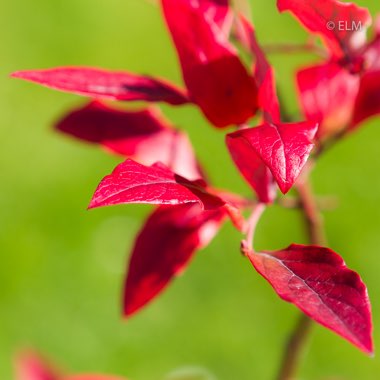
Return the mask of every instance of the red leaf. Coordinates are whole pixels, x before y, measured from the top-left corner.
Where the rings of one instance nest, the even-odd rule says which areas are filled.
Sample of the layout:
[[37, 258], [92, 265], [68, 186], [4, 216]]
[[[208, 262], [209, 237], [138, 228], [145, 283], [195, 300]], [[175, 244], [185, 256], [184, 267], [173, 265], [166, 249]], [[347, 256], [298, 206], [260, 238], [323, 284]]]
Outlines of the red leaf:
[[203, 209], [214, 209], [222, 206], [226, 203], [218, 197], [207, 192], [206, 184], [202, 180], [194, 181], [190, 181], [175, 174], [162, 164], [156, 164], [149, 167], [140, 164], [128, 158], [126, 161], [117, 166], [113, 172], [102, 180], [97, 188], [88, 209], [99, 207], [121, 204], [139, 203], [150, 204], [166, 204], [175, 205], [189, 203], [198, 203]]
[[328, 46], [333, 54], [338, 57], [345, 57], [360, 47], [365, 44], [365, 36], [366, 28], [371, 24], [371, 17], [367, 9], [359, 7], [355, 4], [351, 3], [347, 3], [335, 0], [278, 0], [277, 4], [280, 11], [290, 11], [306, 28], [312, 32], [320, 35]]
[[322, 139], [338, 132], [349, 125], [351, 121], [356, 96], [358, 91], [359, 83], [359, 75], [353, 75], [336, 63], [331, 62], [329, 63], [310, 67], [300, 70], [297, 74], [297, 82], [300, 93], [300, 98], [304, 113], [307, 119], [316, 121], [320, 123], [317, 134], [318, 138]]
[[357, 126], [358, 124], [362, 122], [366, 119], [377, 114], [380, 114], [380, 69], [376, 71], [370, 71], [364, 74], [361, 79], [360, 84], [358, 95], [357, 95], [355, 104], [353, 120], [353, 127]]
[[[227, 136], [227, 145], [235, 163], [244, 177], [256, 192], [260, 201], [264, 203], [271, 203], [275, 196], [272, 173], [283, 192], [287, 192], [298, 176], [310, 152], [312, 145], [310, 140], [314, 137], [316, 125], [305, 124], [301, 123], [285, 125], [280, 124], [280, 108], [275, 86], [274, 72], [260, 46], [257, 41], [253, 27], [245, 18], [241, 16], [237, 32], [238, 37], [245, 47], [249, 49], [255, 58], [255, 77], [259, 90], [259, 104], [264, 112], [264, 120], [268, 122], [260, 127], [240, 130]], [[273, 153], [273, 147], [277, 152]]]
[[232, 158], [242, 175], [257, 194], [259, 201], [265, 203], [272, 203], [276, 194], [273, 177], [270, 171], [256, 152], [252, 147], [251, 143], [244, 137], [244, 131], [249, 129], [244, 130], [240, 130], [226, 135], [226, 143]]
[[241, 124], [254, 115], [257, 108], [257, 89], [254, 80], [249, 74], [239, 58], [237, 53], [229, 42], [226, 35], [211, 18], [207, 16], [198, 1], [178, 0], [162, 0], [163, 8], [167, 23], [177, 50], [182, 68], [183, 76], [192, 101], [198, 105], [209, 120], [217, 127], [225, 127], [232, 124]]
[[111, 152], [130, 157], [146, 166], [160, 161], [175, 172], [190, 179], [196, 179], [202, 177], [190, 142], [186, 133], [175, 129], [166, 121], [155, 107], [137, 111], [125, 111], [110, 107], [97, 101], [93, 101], [84, 107], [67, 114], [57, 125], [58, 130], [67, 134], [88, 142], [99, 144]]
[[124, 298], [124, 316], [131, 316], [148, 303], [162, 291], [174, 277], [180, 275], [187, 266], [195, 251], [206, 246], [216, 234], [219, 229], [225, 214], [223, 209], [208, 211], [202, 211], [199, 205], [181, 205], [177, 206], [160, 206], [150, 217], [137, 238], [130, 261], [128, 274], [125, 285]]
[[258, 253], [246, 252], [256, 270], [271, 284], [278, 295], [284, 300], [292, 303], [317, 322], [330, 329], [352, 343], [360, 349], [369, 354], [373, 353], [371, 310], [366, 287], [360, 278], [358, 274], [347, 268], [342, 258], [330, 249], [316, 246], [291, 245], [286, 249], [274, 252], [264, 252]]
[[264, 52], [257, 41], [254, 29], [250, 22], [242, 16], [240, 17], [237, 29], [237, 36], [241, 42], [252, 54], [255, 60], [255, 65], [254, 69], [255, 73], [255, 78], [259, 91], [258, 96], [259, 104], [259, 108], [263, 110], [264, 114], [264, 119], [269, 122], [280, 122], [280, 107], [275, 84], [274, 71], [266, 57]]
[[61, 379], [61, 374], [43, 359], [36, 354], [28, 351], [20, 354], [16, 359], [16, 380], [57, 380]]
[[[239, 142], [232, 148], [233, 152], [232, 155], [237, 163], [236, 157], [240, 156], [241, 164], [237, 164], [240, 170], [247, 173], [243, 175], [248, 179], [251, 175], [251, 184], [255, 189], [261, 186], [258, 180], [269, 177], [263, 174], [262, 166], [259, 166], [257, 155], [270, 170], [283, 193], [287, 193], [297, 179], [308, 158], [313, 146], [311, 141], [314, 137], [318, 127], [316, 123], [312, 122], [302, 122], [300, 123], [278, 124], [266, 123], [258, 127], [245, 129], [238, 131], [227, 136], [227, 143], [230, 147], [232, 139], [239, 138]], [[265, 184], [265, 188], [268, 189], [269, 182], [267, 178]], [[237, 153], [238, 149], [244, 149], [244, 153]], [[256, 173], [257, 169], [259, 174]]]
[[140, 76], [126, 72], [116, 71], [109, 71], [95, 68], [77, 67], [63, 67], [44, 70], [22, 71], [13, 73], [12, 76], [37, 83], [52, 88], [63, 91], [96, 98], [129, 101], [135, 101], [137, 100], [155, 102], [162, 101], [174, 105], [178, 105], [188, 103], [187, 97], [181, 90], [166, 82], [146, 76]]

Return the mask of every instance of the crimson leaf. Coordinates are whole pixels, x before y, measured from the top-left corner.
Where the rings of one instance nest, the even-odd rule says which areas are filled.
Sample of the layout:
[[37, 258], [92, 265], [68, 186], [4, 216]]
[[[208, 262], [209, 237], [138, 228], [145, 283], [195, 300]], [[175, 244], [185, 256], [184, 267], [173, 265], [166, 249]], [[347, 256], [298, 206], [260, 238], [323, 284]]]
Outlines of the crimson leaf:
[[278, 295], [284, 300], [292, 303], [317, 322], [330, 329], [349, 341], [363, 351], [369, 354], [373, 354], [372, 330], [371, 309], [366, 287], [357, 273], [347, 268], [341, 257], [330, 249], [317, 246], [307, 246], [294, 244], [285, 249], [273, 252], [263, 252], [255, 253], [251, 251], [246, 252], [255, 269], [270, 283]]
[[[255, 189], [259, 186], [257, 179], [268, 177], [263, 174], [258, 178], [256, 173], [252, 171], [252, 175], [248, 172], [257, 161], [256, 155], [261, 159], [270, 170], [283, 193], [287, 193], [294, 184], [307, 160], [313, 147], [311, 140], [314, 138], [318, 125], [313, 122], [301, 122], [299, 123], [279, 124], [265, 123], [258, 127], [239, 130], [227, 136], [227, 144], [233, 152], [231, 156], [236, 157], [240, 153], [235, 151], [244, 147], [244, 151], [242, 155], [242, 161], [247, 165], [244, 169], [244, 165], [237, 163], [240, 170], [244, 170], [243, 175], [247, 178], [251, 175], [256, 177], [250, 182]], [[232, 145], [233, 139], [241, 140], [238, 145]], [[268, 180], [264, 185], [268, 188]], [[259, 170], [263, 173], [263, 168]]]
[[44, 70], [22, 71], [13, 73], [12, 76], [18, 78], [37, 83], [52, 88], [63, 91], [91, 97], [115, 100], [132, 101], [139, 100], [144, 101], [157, 102], [162, 101], [174, 105], [178, 105], [188, 103], [187, 96], [181, 90], [162, 80], [151, 78], [147, 76], [141, 76], [122, 71], [109, 71], [95, 68], [79, 67], [62, 67]]
[[240, 130], [226, 135], [226, 144], [229, 150], [231, 156], [235, 164], [244, 178], [256, 193], [260, 202], [266, 203], [270, 203], [274, 200], [276, 193], [273, 177], [269, 169], [252, 147], [251, 143], [245, 137], [244, 130]]
[[124, 316], [130, 316], [143, 307], [162, 291], [174, 277], [182, 273], [192, 257], [195, 251], [207, 245], [218, 231], [225, 215], [224, 208], [210, 211], [203, 211], [198, 204], [192, 205], [160, 206], [150, 217], [138, 236], [131, 256], [124, 294]]
[[342, 2], [337, 0], [310, 0], [306, 1], [302, 0], [278, 0], [277, 4], [280, 11], [290, 11], [308, 30], [321, 36], [328, 46], [333, 54], [338, 57], [344, 57], [351, 54], [355, 50], [362, 46], [365, 42], [365, 32], [366, 28], [371, 22], [371, 17], [367, 9], [359, 7], [355, 4]]
[[93, 101], [84, 107], [71, 112], [58, 122], [56, 128], [60, 131], [69, 135], [88, 142], [99, 144], [107, 150], [133, 159], [145, 165], [150, 165], [157, 161], [161, 162], [177, 173], [191, 179], [196, 179], [202, 177], [193, 149], [186, 133], [175, 129], [166, 121], [156, 108], [151, 108], [135, 111], [126, 111], [117, 109], [97, 101]]
[[297, 82], [300, 93], [301, 104], [305, 115], [308, 120], [314, 120], [320, 123], [317, 134], [318, 138], [322, 139], [336, 133], [350, 124], [353, 112], [355, 100], [359, 86], [359, 76], [354, 75], [333, 61], [325, 64], [308, 67], [297, 72]]
[[191, 100], [199, 106], [207, 118], [217, 127], [225, 127], [231, 124], [241, 124], [254, 115], [257, 108], [257, 89], [253, 78], [248, 73], [234, 48], [229, 42], [226, 34], [215, 22], [204, 10], [200, 5], [204, 1], [172, 0], [162, 0], [163, 9], [167, 24], [176, 47], [182, 68], [183, 76]]
[[214, 209], [222, 206], [226, 203], [218, 197], [208, 192], [206, 184], [202, 180], [190, 181], [182, 177], [175, 174], [162, 164], [155, 164], [149, 167], [138, 163], [128, 158], [126, 161], [118, 165], [112, 173], [104, 178], [100, 183], [90, 203], [89, 208], [93, 208], [121, 204], [140, 203], [151, 204], [166, 204], [175, 205], [189, 203], [198, 203], [203, 209]]

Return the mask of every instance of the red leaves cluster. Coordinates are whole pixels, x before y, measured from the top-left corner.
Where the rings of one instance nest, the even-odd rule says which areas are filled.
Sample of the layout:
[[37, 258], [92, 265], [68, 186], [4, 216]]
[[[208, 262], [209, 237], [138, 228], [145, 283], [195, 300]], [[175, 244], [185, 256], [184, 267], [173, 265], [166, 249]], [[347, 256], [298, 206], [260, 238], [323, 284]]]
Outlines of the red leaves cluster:
[[[160, 293], [172, 279], [185, 269], [196, 251], [206, 246], [217, 233], [228, 216], [237, 228], [251, 238], [252, 228], [242, 215], [242, 211], [253, 202], [235, 195], [216, 190], [207, 182], [186, 133], [175, 128], [152, 105], [138, 110], [119, 109], [107, 104], [103, 100], [163, 102], [176, 106], [192, 102], [217, 129], [233, 125], [239, 129], [226, 134], [226, 145], [237, 168], [256, 194], [259, 203], [272, 204], [277, 194], [277, 184], [282, 193], [287, 193], [297, 181], [313, 149], [313, 141], [317, 133], [319, 144], [331, 136], [354, 127], [369, 117], [380, 112], [380, 30], [379, 25], [371, 42], [365, 42], [364, 30], [370, 24], [370, 15], [365, 9], [335, 0], [316, 1], [278, 0], [279, 11], [291, 11], [309, 31], [322, 37], [327, 49], [325, 61], [298, 71], [297, 80], [305, 121], [289, 123], [281, 120], [281, 110], [276, 91], [275, 73], [257, 39], [253, 26], [242, 16], [234, 15], [227, 0], [161, 0], [163, 13], [177, 52], [186, 89], [181, 89], [163, 80], [129, 73], [77, 67], [15, 72], [13, 76], [56, 89], [90, 97], [90, 103], [66, 115], [56, 126], [59, 131], [81, 140], [98, 145], [127, 159], [101, 181], [88, 208], [121, 204], [140, 203], [152, 204], [156, 207], [137, 237], [130, 260], [124, 291], [124, 315], [129, 316], [138, 311]], [[294, 304], [313, 319], [334, 331], [367, 353], [372, 353], [370, 305], [365, 287], [357, 274], [346, 267], [342, 259], [328, 248], [293, 245], [281, 251], [256, 253], [244, 244], [245, 252], [258, 272], [268, 280], [280, 297]], [[249, 55], [253, 65], [246, 67], [231, 39], [232, 34]], [[251, 127], [248, 123], [255, 114], [260, 116], [259, 126]], [[55, 380], [55, 378], [24, 377], [19, 380]], [[361, 30], [353, 30], [353, 25], [360, 25]]]
[[[241, 152], [235, 150], [235, 144], [229, 146], [230, 152], [242, 174], [257, 193], [260, 201], [268, 203], [273, 201], [275, 193], [269, 184], [263, 189], [251, 181], [245, 173], [249, 164], [249, 177], [259, 177], [260, 182], [263, 177], [261, 173], [271, 171], [281, 190], [286, 193], [295, 182], [302, 169], [311, 150], [312, 131], [316, 130], [317, 124], [307, 126], [308, 131], [299, 132], [309, 136], [308, 140], [296, 137], [299, 149], [293, 151], [291, 156], [280, 152], [279, 158], [271, 159], [267, 157], [273, 149], [273, 144], [285, 145], [280, 136], [287, 126], [281, 123], [279, 104], [276, 93], [273, 70], [257, 42], [252, 25], [242, 17], [236, 20], [237, 35], [250, 53], [254, 62], [252, 69], [248, 70], [240, 59], [237, 50], [229, 40], [233, 14], [226, 1], [214, 1], [162, 0], [162, 6], [166, 21], [178, 53], [187, 90], [183, 91], [161, 80], [124, 72], [114, 72], [90, 68], [60, 68], [45, 70], [15, 72], [12, 76], [38, 83], [53, 88], [99, 99], [130, 101], [166, 102], [173, 105], [179, 105], [191, 102], [197, 105], [214, 126], [219, 127], [243, 124], [256, 114], [258, 109], [262, 110], [265, 121], [273, 124], [273, 129], [265, 125], [257, 128], [261, 137], [261, 152], [258, 156], [252, 140], [246, 137], [250, 148], [244, 156], [248, 164], [235, 159]], [[144, 163], [149, 164], [159, 161], [181, 174], [193, 179], [201, 177], [190, 146], [186, 144], [186, 137], [178, 135], [174, 128], [169, 128], [149, 109], [138, 112], [119, 111], [97, 102], [69, 115], [58, 124], [58, 129], [86, 141], [96, 142], [114, 152], [135, 158]], [[289, 129], [302, 129], [307, 125], [301, 123], [298, 128], [292, 125]], [[250, 129], [241, 133], [242, 137], [251, 134]], [[183, 152], [181, 157], [176, 157], [177, 152]], [[280, 146], [277, 151], [285, 149]], [[251, 165], [254, 160], [257, 164]]]
[[[277, 3], [279, 11], [289, 11], [295, 15], [308, 30], [321, 36], [334, 57], [340, 58], [344, 58], [348, 55], [354, 54], [356, 49], [360, 48], [363, 44], [363, 38], [365, 34], [365, 29], [371, 24], [371, 17], [367, 9], [359, 7], [352, 3], [347, 3], [336, 0], [311, 0], [307, 1], [299, 0], [278, 0]], [[360, 38], [358, 38], [358, 34], [361, 34]]]
[[128, 159], [114, 170], [112, 174], [104, 178], [99, 185], [90, 204], [89, 208], [119, 204], [142, 203], [160, 205], [149, 218], [137, 239], [131, 257], [124, 295], [124, 312], [126, 316], [131, 315], [146, 304], [165, 288], [171, 279], [183, 270], [191, 258], [195, 251], [207, 245], [218, 231], [222, 222], [229, 213], [229, 209], [224, 207], [227, 202], [217, 195], [215, 190], [209, 189], [204, 180], [190, 181], [172, 172], [161, 164], [155, 164], [150, 167], [145, 166]]
[[380, 81], [380, 72], [377, 59], [380, 53], [380, 44], [378, 30], [370, 41], [366, 41], [366, 29], [371, 23], [371, 17], [367, 9], [362, 8], [352, 3], [346, 3], [336, 0], [313, 1], [289, 0], [278, 0], [278, 8], [282, 11], [289, 10], [311, 32], [321, 36], [327, 47], [327, 58], [324, 62], [299, 70], [297, 77], [297, 81], [304, 113], [309, 120], [314, 120], [320, 123], [318, 134], [319, 139], [326, 139], [344, 130], [351, 130], [370, 117], [380, 113]]

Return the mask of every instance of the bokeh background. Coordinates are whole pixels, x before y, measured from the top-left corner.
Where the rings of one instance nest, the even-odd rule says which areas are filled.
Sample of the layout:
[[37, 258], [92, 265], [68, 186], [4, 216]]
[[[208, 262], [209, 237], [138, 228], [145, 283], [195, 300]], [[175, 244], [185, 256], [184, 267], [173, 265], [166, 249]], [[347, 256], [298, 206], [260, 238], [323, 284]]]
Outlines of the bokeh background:
[[[150, 208], [129, 206], [100, 209], [87, 212], [86, 207], [99, 180], [123, 159], [59, 135], [50, 126], [66, 111], [85, 102], [82, 98], [57, 92], [9, 78], [8, 73], [21, 69], [44, 68], [63, 65], [88, 65], [157, 75], [182, 83], [174, 50], [163, 23], [158, 7], [144, 0], [0, 0], [0, 52], [0, 135], [1, 139], [0, 242], [0, 379], [12, 379], [12, 357], [20, 348], [34, 347], [71, 372], [102, 372], [124, 375], [136, 380], [162, 379], [172, 369], [188, 365], [205, 366], [221, 380], [273, 379], [285, 340], [299, 313], [294, 307], [279, 300], [270, 287], [239, 254], [239, 234], [227, 225], [209, 247], [197, 255], [188, 270], [159, 299], [129, 321], [123, 321], [120, 315], [121, 288], [128, 255], [134, 238]], [[380, 343], [380, 232], [380, 138], [379, 119], [374, 119], [330, 151], [320, 161], [313, 176], [314, 188], [322, 195], [335, 194], [340, 200], [337, 209], [324, 213], [330, 246], [342, 255], [349, 266], [360, 273], [368, 286], [373, 306], [376, 343]], [[300, 379], [380, 379], [380, 357], [370, 359], [331, 332], [315, 325], [306, 358], [301, 368]], [[188, 131], [198, 153], [215, 185], [248, 194], [249, 190], [232, 165], [223, 142], [225, 133], [209, 127], [198, 111], [189, 106], [180, 108], [163, 107], [164, 111], [175, 123]], [[258, 228], [256, 248], [277, 249], [294, 242], [306, 242], [300, 214], [296, 211], [273, 208], [268, 210]], [[306, 41], [306, 34], [290, 15], [278, 15], [274, 1], [251, 1], [254, 21], [262, 43]], [[297, 67], [316, 59], [312, 55], [270, 55], [276, 70], [282, 97], [291, 113], [297, 113], [293, 71]], [[379, 0], [358, 2], [375, 13], [380, 11]]]

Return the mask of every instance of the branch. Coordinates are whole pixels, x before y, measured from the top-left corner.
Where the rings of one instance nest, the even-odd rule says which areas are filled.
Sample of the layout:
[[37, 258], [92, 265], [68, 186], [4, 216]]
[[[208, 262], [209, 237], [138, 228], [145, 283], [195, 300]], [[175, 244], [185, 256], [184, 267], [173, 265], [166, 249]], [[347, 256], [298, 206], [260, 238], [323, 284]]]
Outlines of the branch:
[[245, 243], [246, 243], [248, 247], [252, 247], [252, 249], [254, 249], [253, 244], [254, 236], [257, 225], [262, 215], [265, 210], [266, 206], [264, 203], [258, 203], [258, 204], [254, 206], [253, 210], [247, 222], [246, 236]]
[[295, 373], [301, 360], [303, 353], [312, 324], [312, 320], [304, 314], [300, 314], [299, 319], [292, 333], [289, 337], [285, 347], [285, 350], [280, 369], [280, 371], [276, 379], [279, 380], [294, 380]]
[[327, 58], [328, 55], [325, 49], [316, 45], [313, 43], [300, 44], [284, 43], [280, 43], [276, 44], [267, 44], [263, 46], [264, 51], [268, 54], [284, 54], [299, 53], [303, 53], [308, 52], [313, 53], [323, 58]]
[[308, 179], [301, 178], [301, 179], [297, 185], [297, 189], [301, 205], [301, 209], [303, 214], [307, 230], [308, 237], [311, 244], [325, 246], [326, 244], [326, 236], [325, 238], [323, 219], [318, 207], [317, 201], [314, 195]]
[[[294, 380], [303, 353], [312, 324], [312, 320], [304, 314], [301, 314], [297, 324], [289, 337], [286, 345], [284, 354], [278, 375], [276, 380]], [[326, 242], [322, 216], [319, 211], [317, 203], [307, 177], [300, 179], [297, 188], [301, 208], [305, 222], [308, 236], [311, 244], [324, 246]]]
[[[319, 210], [324, 211], [329, 211], [334, 210], [339, 206], [339, 201], [337, 197], [331, 196], [321, 196], [315, 199]], [[281, 197], [276, 199], [274, 203], [282, 207], [289, 209], [302, 209], [302, 205], [299, 197], [285, 196], [287, 197]]]

